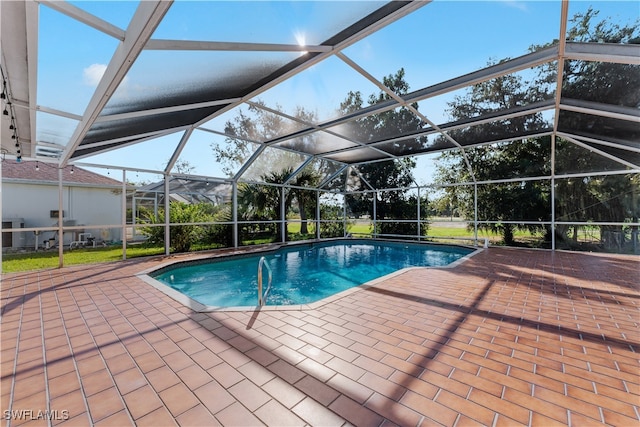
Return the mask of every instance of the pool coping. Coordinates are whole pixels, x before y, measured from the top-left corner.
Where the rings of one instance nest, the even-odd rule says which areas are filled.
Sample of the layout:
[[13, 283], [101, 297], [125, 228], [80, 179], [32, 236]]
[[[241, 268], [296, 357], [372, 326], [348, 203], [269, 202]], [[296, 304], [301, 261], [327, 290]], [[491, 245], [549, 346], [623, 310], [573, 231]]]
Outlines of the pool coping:
[[[484, 251], [486, 248], [454, 244], [446, 244], [446, 246], [455, 246], [472, 249], [472, 252], [445, 266], [423, 266], [407, 267], [358, 285], [312, 303], [291, 305], [236, 306], [230, 307], [210, 306], [199, 302], [151, 277], [150, 273], [163, 269], [175, 264], [210, 260], [214, 258], [220, 258], [272, 252], [287, 246], [293, 246], [300, 244], [318, 243], [318, 241], [305, 241], [288, 243], [272, 244], [265, 246], [248, 248], [247, 250], [241, 250], [227, 251], [214, 254], [210, 253], [187, 256], [182, 259], [172, 259], [137, 273], [136, 277], [185, 306], [197, 312], [234, 312], [267, 311], [299, 311], [316, 309], [352, 294], [375, 286], [379, 283], [413, 270], [446, 269], [454, 268], [474, 256]], [[371, 239], [377, 241], [411, 243], [419, 243], [385, 239]], [[445, 244], [430, 242], [423, 242], [427, 244], [445, 246]], [[340, 238], [334, 240], [346, 240]]]

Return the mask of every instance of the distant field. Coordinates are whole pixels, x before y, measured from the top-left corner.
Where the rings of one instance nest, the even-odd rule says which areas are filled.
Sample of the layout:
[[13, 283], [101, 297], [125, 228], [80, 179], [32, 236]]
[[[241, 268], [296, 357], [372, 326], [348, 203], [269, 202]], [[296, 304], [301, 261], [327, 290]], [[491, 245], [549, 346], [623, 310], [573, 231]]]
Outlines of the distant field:
[[[474, 228], [469, 228], [467, 222], [457, 219], [445, 218], [435, 218], [429, 219], [428, 237], [434, 237], [438, 241], [446, 241], [448, 237], [457, 239], [462, 238], [474, 238]], [[350, 232], [356, 234], [371, 234], [371, 222], [359, 220], [349, 228]], [[538, 241], [539, 237], [528, 231], [515, 230], [514, 237], [517, 241], [524, 243], [530, 243]], [[479, 229], [478, 234], [479, 239], [488, 239], [489, 243], [494, 245], [502, 243], [502, 235], [485, 231]]]
[[[467, 222], [459, 220], [439, 217], [429, 220], [429, 227], [428, 236], [446, 240], [447, 237], [460, 238], [474, 238], [474, 230], [467, 227]], [[348, 232], [357, 235], [362, 235], [366, 236], [371, 235], [372, 231], [371, 220], [350, 220], [348, 227]], [[500, 235], [479, 230], [477, 237], [481, 239], [488, 238], [490, 243], [496, 244], [502, 241], [502, 237]], [[538, 239], [528, 231], [517, 231], [514, 233], [516, 240], [526, 241]], [[288, 232], [293, 234], [299, 233], [300, 227], [300, 222], [290, 222], [288, 225]], [[309, 231], [313, 234], [314, 226], [310, 221], [309, 226]]]

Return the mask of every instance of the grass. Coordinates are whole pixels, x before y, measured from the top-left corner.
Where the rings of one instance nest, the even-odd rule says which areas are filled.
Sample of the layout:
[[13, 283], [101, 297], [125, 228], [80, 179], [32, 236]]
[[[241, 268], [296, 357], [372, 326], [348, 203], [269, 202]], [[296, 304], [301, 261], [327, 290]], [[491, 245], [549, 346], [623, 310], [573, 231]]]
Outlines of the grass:
[[[4, 273], [36, 270], [52, 268], [58, 268], [58, 252], [56, 249], [47, 251], [24, 253], [3, 254], [2, 271]], [[122, 259], [122, 246], [112, 246], [104, 248], [78, 249], [64, 252], [64, 265], [76, 265], [117, 261]], [[127, 246], [127, 258], [131, 258], [163, 254], [165, 248], [157, 247]]]

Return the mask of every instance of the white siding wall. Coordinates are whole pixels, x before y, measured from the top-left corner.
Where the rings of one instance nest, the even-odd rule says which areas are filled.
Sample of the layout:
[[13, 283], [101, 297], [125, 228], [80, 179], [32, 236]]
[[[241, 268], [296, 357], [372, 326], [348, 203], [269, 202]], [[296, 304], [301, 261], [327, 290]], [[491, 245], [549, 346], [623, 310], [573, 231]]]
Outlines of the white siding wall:
[[[120, 192], [114, 193], [111, 189], [87, 187], [65, 186], [63, 188], [63, 199], [64, 221], [74, 220], [77, 225], [84, 225], [84, 232], [89, 232], [99, 240], [121, 240], [121, 228], [105, 230], [99, 227], [92, 228], [93, 225], [112, 225], [117, 226], [121, 224], [122, 208]], [[22, 183], [13, 183], [4, 181], [3, 185], [2, 200], [2, 217], [4, 221], [13, 218], [24, 218], [24, 227], [53, 227], [57, 225], [57, 218], [50, 218], [50, 212], [58, 209], [58, 187], [54, 185], [41, 185]], [[26, 247], [33, 247], [35, 243], [35, 236], [33, 232], [23, 232], [24, 238], [19, 240]], [[77, 233], [67, 232], [64, 237], [64, 244], [68, 244], [77, 237]], [[54, 235], [54, 232], [43, 232], [39, 237], [40, 244]], [[14, 241], [18, 237], [14, 232]]]

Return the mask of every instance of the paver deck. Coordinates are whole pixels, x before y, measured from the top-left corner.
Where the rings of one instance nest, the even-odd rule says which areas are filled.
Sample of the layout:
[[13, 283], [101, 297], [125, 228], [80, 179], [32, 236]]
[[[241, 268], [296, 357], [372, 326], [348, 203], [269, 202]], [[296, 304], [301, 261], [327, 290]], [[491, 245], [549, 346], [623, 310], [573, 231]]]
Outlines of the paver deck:
[[327, 426], [510, 425], [639, 425], [640, 387], [640, 257], [495, 248], [483, 251], [455, 268], [410, 270], [312, 310], [196, 313], [139, 279], [135, 274], [159, 264], [158, 258], [2, 275], [1, 404], [4, 425], [186, 426], [209, 425]]

